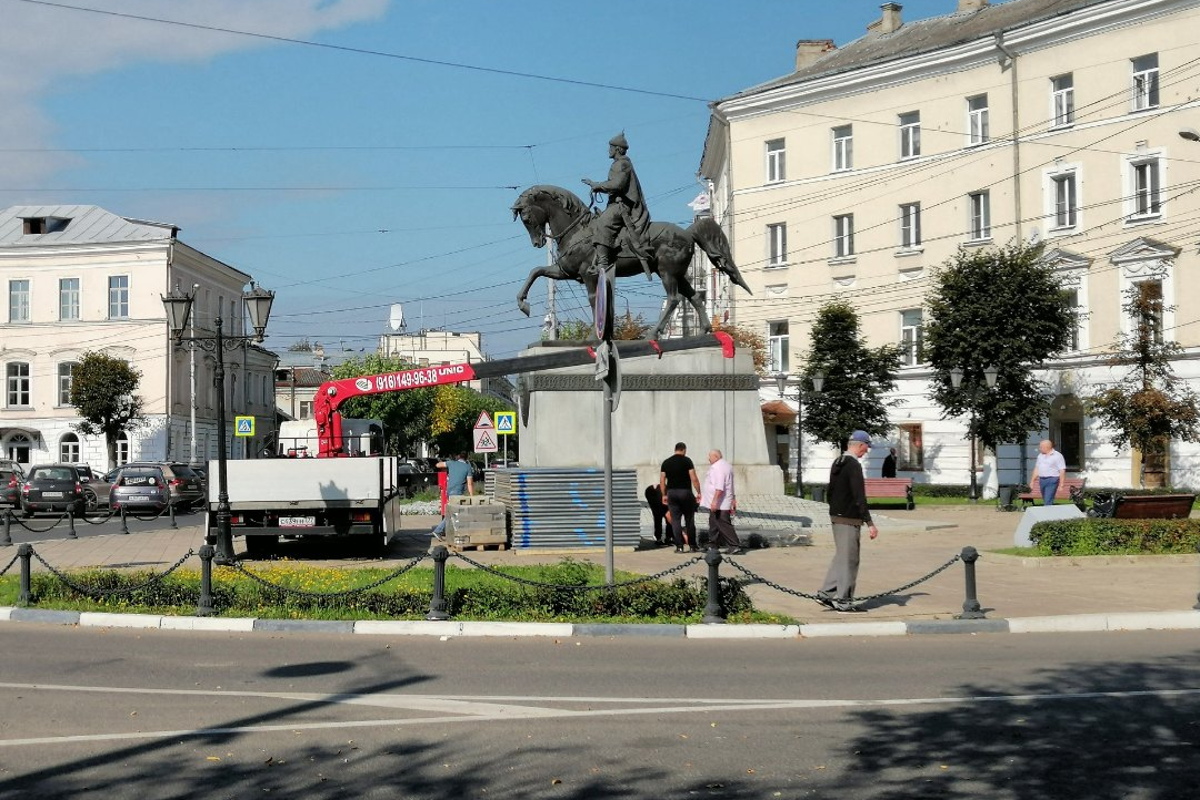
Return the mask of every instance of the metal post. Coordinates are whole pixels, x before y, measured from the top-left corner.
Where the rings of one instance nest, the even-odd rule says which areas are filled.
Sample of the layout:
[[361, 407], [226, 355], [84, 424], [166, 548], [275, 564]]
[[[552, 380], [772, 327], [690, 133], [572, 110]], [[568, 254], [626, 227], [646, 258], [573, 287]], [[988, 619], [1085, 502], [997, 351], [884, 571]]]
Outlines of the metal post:
[[613, 477], [613, 461], [612, 390], [610, 383], [606, 378], [603, 382], [602, 411], [603, 425], [604, 469], [604, 530], [605, 552], [605, 577], [607, 585], [614, 585], [615, 578], [613, 523], [612, 483]]
[[797, 438], [796, 461], [796, 479], [795, 496], [802, 499], [804, 497], [803, 486], [802, 461], [803, 455], [803, 437], [802, 420], [803, 410], [802, 385], [798, 384], [797, 389], [798, 393], [797, 402]]
[[219, 466], [218, 485], [216, 560], [217, 564], [231, 564], [234, 560], [231, 526], [231, 511], [229, 500], [227, 478], [227, 451], [226, 442], [224, 349], [222, 319], [218, 316], [215, 320], [215, 353], [216, 357], [215, 380], [217, 396], [217, 406], [218, 462]]
[[121, 529], [122, 534], [129, 534], [130, 532], [128, 528], [125, 507], [123, 505], [120, 507]]
[[68, 529], [68, 538], [72, 539], [76, 539], [78, 538], [75, 526], [73, 513], [72, 509], [68, 507], [67, 511]]
[[[1193, 607], [1193, 609], [1200, 611], [1200, 592], [1197, 595], [1197, 603]], [[1197, 547], [1198, 552], [1200, 552], [1200, 543]]]
[[0, 545], [5, 547], [12, 546], [11, 530], [12, 512], [5, 508], [3, 515], [3, 531], [0, 537]]
[[212, 563], [215, 553], [215, 548], [209, 544], [205, 544], [200, 547], [198, 554], [201, 560], [201, 576], [200, 595], [196, 611], [196, 616], [212, 616], [215, 612], [212, 594]]
[[971, 427], [969, 443], [970, 449], [970, 467], [971, 473], [970, 478], [969, 501], [977, 504], [979, 496], [977, 481], [977, 465], [976, 460], [977, 456], [976, 423], [976, 417], [973, 410], [971, 420]]
[[430, 621], [442, 621], [450, 619], [450, 615], [446, 612], [446, 603], [444, 595], [445, 589], [445, 566], [450, 554], [445, 546], [439, 545], [433, 549], [432, 557], [434, 561], [434, 571], [433, 592], [429, 611], [425, 618]]
[[986, 617], [977, 598], [975, 563], [980, 556], [975, 547], [968, 546], [963, 548], [961, 555], [965, 568], [965, 589], [966, 597], [963, 604], [963, 613], [954, 617], [958, 619], [982, 619]]
[[708, 565], [707, 587], [708, 591], [708, 601], [704, 611], [703, 624], [726, 624], [726, 612], [722, 604], [719, 581], [719, 565], [722, 560], [721, 553], [711, 544], [703, 559]]
[[18, 606], [27, 606], [32, 602], [31, 583], [31, 560], [33, 552], [32, 544], [22, 543], [18, 548], [18, 557], [20, 561], [20, 577], [19, 581], [20, 591], [17, 601]]
[[175, 512], [175, 508], [173, 504], [168, 500], [168, 511], [172, 530], [173, 529], [178, 529]]

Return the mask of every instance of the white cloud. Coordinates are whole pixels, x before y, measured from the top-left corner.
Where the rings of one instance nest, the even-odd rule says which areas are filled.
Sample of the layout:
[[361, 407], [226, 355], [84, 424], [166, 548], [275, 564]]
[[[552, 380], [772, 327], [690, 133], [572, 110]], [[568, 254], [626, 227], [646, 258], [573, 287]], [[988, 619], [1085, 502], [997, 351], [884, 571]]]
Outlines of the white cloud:
[[[204, 61], [226, 53], [279, 46], [264, 39], [23, 2], [5, 3], [3, 24], [0, 28], [0, 109], [0, 149], [53, 147], [56, 128], [39, 103], [64, 78], [95, 74], [135, 64]], [[308, 38], [319, 32], [380, 18], [391, 0], [105, 0], [77, 0], [80, 6], [90, 5], [114, 12], [289, 38]], [[66, 153], [21, 153], [0, 157], [0, 186], [33, 186], [55, 172], [77, 164], [78, 158]]]

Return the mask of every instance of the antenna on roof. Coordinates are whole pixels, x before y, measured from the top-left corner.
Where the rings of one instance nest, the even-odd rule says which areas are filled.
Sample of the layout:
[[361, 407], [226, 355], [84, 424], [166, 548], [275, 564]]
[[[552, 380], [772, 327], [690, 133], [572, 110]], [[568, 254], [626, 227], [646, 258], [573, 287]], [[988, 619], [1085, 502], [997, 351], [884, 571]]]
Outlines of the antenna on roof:
[[401, 331], [406, 329], [406, 325], [403, 312], [402, 304], [396, 303], [391, 306], [389, 321], [389, 326], [392, 331]]

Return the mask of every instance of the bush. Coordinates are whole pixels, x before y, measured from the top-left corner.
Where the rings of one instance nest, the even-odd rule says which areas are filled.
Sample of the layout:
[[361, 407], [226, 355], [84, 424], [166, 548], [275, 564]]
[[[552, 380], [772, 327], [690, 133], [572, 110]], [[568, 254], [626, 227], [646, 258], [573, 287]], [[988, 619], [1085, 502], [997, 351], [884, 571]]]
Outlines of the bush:
[[1200, 520], [1186, 519], [1133, 519], [1129, 520], [1096, 518], [1042, 522], [1033, 526], [1030, 536], [1039, 554], [1053, 556], [1167, 554], [1180, 554], [1195, 553], [1200, 542]]
[[914, 497], [946, 497], [967, 498], [969, 494], [970, 485], [941, 484], [935, 484], [913, 483], [913, 490]]

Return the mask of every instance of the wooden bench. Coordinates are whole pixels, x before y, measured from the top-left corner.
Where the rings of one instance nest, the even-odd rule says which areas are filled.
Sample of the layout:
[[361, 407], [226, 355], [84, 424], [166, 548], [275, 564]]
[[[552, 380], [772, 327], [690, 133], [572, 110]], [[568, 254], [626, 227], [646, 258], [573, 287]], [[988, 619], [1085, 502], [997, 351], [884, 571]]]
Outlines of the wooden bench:
[[913, 496], [913, 481], [909, 478], [864, 478], [865, 493], [868, 500], [875, 498], [903, 498], [906, 503], [906, 507], [909, 511], [915, 508]]
[[1135, 495], [1117, 496], [1113, 517], [1120, 519], [1166, 519], [1185, 518], [1189, 516], [1196, 498], [1196, 494], [1169, 494], [1165, 495]]
[[[1074, 502], [1074, 496], [1083, 491], [1086, 483], [1086, 478], [1072, 478], [1068, 477], [1060, 481], [1054, 496], [1055, 502]], [[1031, 491], [1019, 495], [1023, 508], [1031, 505], [1036, 501], [1042, 499], [1041, 491]]]

